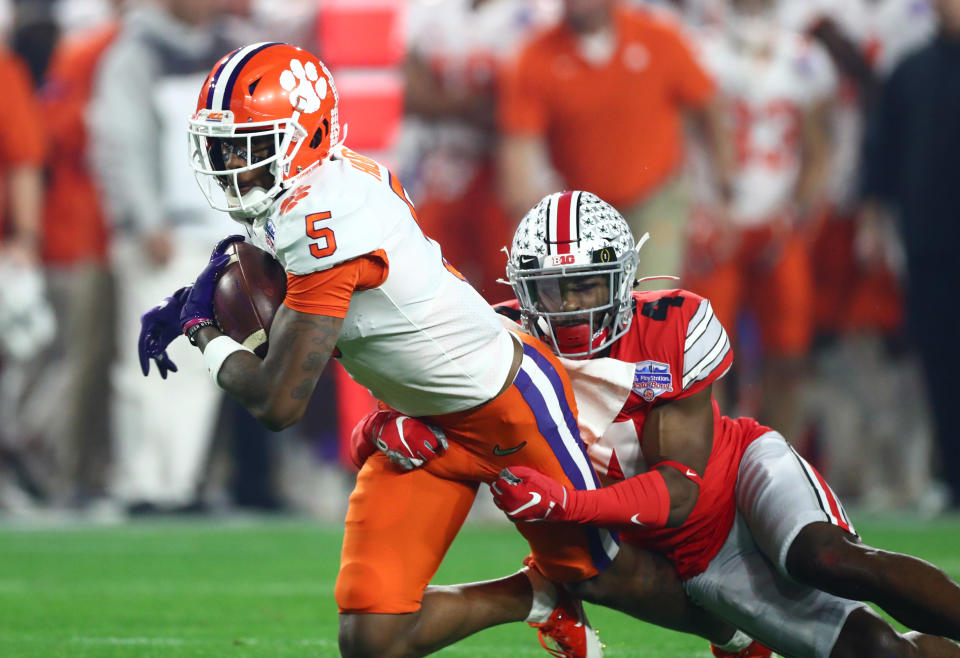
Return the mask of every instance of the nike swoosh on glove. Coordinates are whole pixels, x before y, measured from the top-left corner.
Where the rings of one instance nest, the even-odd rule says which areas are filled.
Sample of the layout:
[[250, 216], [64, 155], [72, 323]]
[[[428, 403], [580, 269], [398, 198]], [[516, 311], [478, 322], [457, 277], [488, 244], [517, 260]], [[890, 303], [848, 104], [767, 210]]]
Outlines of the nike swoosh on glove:
[[553, 521], [565, 521], [568, 490], [554, 479], [534, 469], [523, 466], [512, 466], [501, 471], [497, 479], [490, 485], [495, 503], [511, 520], [531, 522], [548, 520]]
[[389, 409], [380, 409], [365, 416], [355, 427], [351, 435], [350, 448], [351, 461], [360, 469], [374, 449], [380, 450], [389, 458], [392, 463], [407, 471], [422, 467], [428, 462], [443, 455], [448, 447], [448, 442], [442, 430], [432, 425]]

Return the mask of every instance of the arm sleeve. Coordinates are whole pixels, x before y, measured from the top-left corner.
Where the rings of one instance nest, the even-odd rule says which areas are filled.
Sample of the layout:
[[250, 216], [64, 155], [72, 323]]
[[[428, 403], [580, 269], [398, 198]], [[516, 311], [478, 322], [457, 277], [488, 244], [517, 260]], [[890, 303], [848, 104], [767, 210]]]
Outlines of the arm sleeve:
[[293, 310], [300, 312], [340, 318], [346, 317], [353, 292], [375, 288], [385, 281], [390, 268], [384, 251], [378, 251], [340, 264], [329, 269], [304, 275], [287, 274], [287, 292], [284, 304]]
[[683, 370], [681, 386], [684, 396], [698, 392], [724, 375], [732, 364], [733, 354], [728, 335], [723, 326], [715, 314], [709, 301], [701, 298], [697, 307], [687, 324], [683, 348]]
[[568, 490], [569, 499], [565, 516], [566, 520], [602, 527], [610, 528], [643, 526], [652, 529], [665, 527], [669, 516], [670, 508], [670, 496], [664, 478], [659, 471], [653, 470], [626, 479], [613, 485], [594, 490]]

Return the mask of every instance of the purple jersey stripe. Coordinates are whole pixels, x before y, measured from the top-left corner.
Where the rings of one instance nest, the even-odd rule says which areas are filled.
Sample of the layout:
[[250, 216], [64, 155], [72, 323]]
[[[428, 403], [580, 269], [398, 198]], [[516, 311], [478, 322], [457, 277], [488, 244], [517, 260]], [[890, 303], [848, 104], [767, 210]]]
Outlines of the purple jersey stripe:
[[[517, 374], [514, 384], [535, 417], [541, 436], [546, 440], [567, 476], [577, 489], [582, 490], [586, 488], [583, 476], [568, 452], [557, 426], [548, 409], [542, 393], [536, 387], [528, 374], [521, 368]], [[618, 536], [612, 532], [602, 529], [584, 526], [584, 531], [587, 536], [589, 549], [594, 566], [602, 572], [612, 561], [604, 548], [603, 534], [611, 535], [615, 543], [619, 544]], [[579, 438], [579, 433], [573, 434], [581, 450], [583, 445]], [[561, 403], [565, 407], [565, 398], [561, 397]]]
[[[560, 376], [551, 362], [532, 346], [524, 344], [524, 354], [534, 360], [538, 367], [547, 377], [561, 405], [565, 423], [571, 435], [575, 437], [587, 463], [591, 463], [585, 447], [580, 437], [579, 426], [572, 410], [568, 403], [565, 390]], [[593, 478], [594, 487], [600, 487], [598, 478], [591, 467]]]

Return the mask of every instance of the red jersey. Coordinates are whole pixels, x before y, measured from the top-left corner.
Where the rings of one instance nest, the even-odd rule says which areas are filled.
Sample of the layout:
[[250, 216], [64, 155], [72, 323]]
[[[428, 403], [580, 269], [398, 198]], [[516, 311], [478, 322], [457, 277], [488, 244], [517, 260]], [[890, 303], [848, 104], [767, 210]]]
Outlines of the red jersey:
[[[615, 481], [647, 471], [641, 451], [640, 440], [648, 413], [657, 405], [698, 393], [725, 374], [733, 363], [733, 353], [726, 331], [714, 314], [709, 301], [689, 291], [676, 289], [667, 291], [634, 292], [635, 309], [630, 330], [611, 346], [610, 358], [636, 364], [633, 388], [626, 403], [614, 422], [588, 450], [597, 472]], [[735, 514], [735, 487], [741, 458], [749, 442], [770, 430], [750, 418], [732, 419], [721, 415], [715, 398], [713, 402], [714, 430], [713, 443], [696, 504], [685, 523], [677, 528], [646, 529], [620, 533], [628, 543], [663, 553], [674, 563], [681, 578], [689, 578], [703, 571], [722, 546], [732, 526]]]
[[[726, 331], [715, 315], [709, 301], [686, 290], [675, 289], [666, 291], [634, 292], [635, 308], [629, 331], [611, 345], [609, 358], [635, 364], [632, 392], [612, 424], [594, 442], [584, 433], [588, 453], [597, 473], [609, 484], [647, 471], [640, 440], [648, 413], [658, 404], [696, 394], [722, 377], [732, 365], [733, 353]], [[703, 572], [726, 540], [735, 517], [735, 489], [741, 457], [751, 441], [770, 430], [749, 418], [732, 419], [721, 415], [715, 398], [713, 402], [714, 430], [713, 443], [695, 507], [684, 524], [677, 528], [621, 530], [621, 538], [628, 543], [665, 554], [674, 564], [681, 578], [686, 579]], [[495, 306], [518, 309], [517, 301], [508, 301]], [[576, 391], [576, 378], [571, 374]]]

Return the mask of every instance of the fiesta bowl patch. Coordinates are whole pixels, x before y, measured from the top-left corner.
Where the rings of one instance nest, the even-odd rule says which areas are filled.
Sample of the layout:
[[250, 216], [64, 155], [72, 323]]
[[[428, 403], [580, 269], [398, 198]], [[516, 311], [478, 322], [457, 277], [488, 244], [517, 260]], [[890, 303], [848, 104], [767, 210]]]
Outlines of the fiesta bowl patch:
[[653, 361], [644, 361], [636, 364], [634, 379], [632, 390], [649, 403], [661, 394], [673, 391], [671, 375], [669, 364]]

